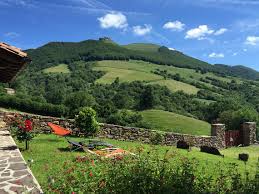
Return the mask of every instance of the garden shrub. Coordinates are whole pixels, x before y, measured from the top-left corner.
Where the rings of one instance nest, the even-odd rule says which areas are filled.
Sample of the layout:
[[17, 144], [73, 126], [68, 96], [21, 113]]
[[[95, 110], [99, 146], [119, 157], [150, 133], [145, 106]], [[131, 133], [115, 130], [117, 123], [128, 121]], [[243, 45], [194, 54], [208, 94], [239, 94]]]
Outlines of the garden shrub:
[[151, 137], [150, 142], [155, 145], [158, 145], [163, 143], [163, 138], [164, 136], [158, 132], [154, 132], [156, 133], [152, 133]]
[[89, 107], [85, 107], [83, 108], [82, 108], [78, 115], [75, 116], [75, 123], [76, 125], [80, 130], [82, 132], [87, 136], [90, 136], [96, 134], [99, 128], [99, 125], [96, 119], [96, 114], [95, 110]]
[[15, 115], [15, 117], [11, 124], [11, 134], [20, 142], [25, 142], [25, 149], [28, 150], [29, 148], [29, 142], [34, 138], [36, 134], [33, 130], [33, 123], [29, 117], [28, 117], [25, 119], [20, 116]]
[[[49, 169], [50, 180], [46, 188], [46, 192], [55, 193], [107, 193], [112, 194], [123, 193], [127, 194], [144, 193], [157, 194], [155, 193], [167, 194], [186, 193], [190, 194], [217, 193], [257, 193], [259, 189], [258, 179], [251, 176], [244, 177], [240, 172], [237, 165], [233, 163], [220, 163], [215, 166], [215, 171], [211, 171], [204, 165], [203, 167], [196, 159], [190, 159], [174, 153], [167, 152], [162, 159], [157, 150], [152, 153], [148, 152], [144, 152], [140, 150], [138, 157], [128, 157], [103, 160], [91, 155], [82, 157], [78, 157], [73, 161], [66, 161], [57, 173]], [[259, 172], [255, 175], [259, 176]], [[257, 168], [259, 169], [259, 162]]]

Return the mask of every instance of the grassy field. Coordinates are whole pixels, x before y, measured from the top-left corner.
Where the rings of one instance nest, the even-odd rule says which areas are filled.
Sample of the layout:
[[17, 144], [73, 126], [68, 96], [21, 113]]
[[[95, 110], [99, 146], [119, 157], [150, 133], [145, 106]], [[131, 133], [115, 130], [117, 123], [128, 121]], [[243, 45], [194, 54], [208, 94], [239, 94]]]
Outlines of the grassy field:
[[[157, 68], [163, 67], [165, 66], [161, 66], [141, 61], [137, 61], [131, 60], [133, 61], [102, 61], [98, 62], [94, 68], [94, 70], [96, 70], [105, 71], [106, 73], [103, 77], [97, 80], [98, 83], [109, 84], [113, 82], [116, 78], [117, 77], [119, 77], [121, 81], [126, 82], [137, 81], [135, 80], [142, 81], [146, 81], [150, 84], [157, 84], [161, 85], [166, 86], [172, 91], [177, 91], [181, 90], [189, 94], [196, 94], [199, 90], [199, 89], [189, 84], [173, 80], [164, 80], [162, 76], [156, 75], [150, 72], [153, 71]], [[179, 72], [181, 68], [176, 68], [179, 69]], [[183, 73], [185, 72], [181, 69]], [[166, 67], [169, 68], [171, 67]]]
[[157, 69], [165, 70], [169, 73], [174, 74], [180, 74], [181, 77], [191, 82], [200, 82], [210, 87], [214, 87], [209, 83], [205, 83], [200, 81], [201, 78], [205, 79], [207, 77], [213, 78], [230, 83], [233, 79], [240, 84], [241, 80], [240, 79], [229, 77], [221, 77], [216, 75], [212, 73], [208, 73], [202, 74], [192, 69], [180, 68], [175, 67], [171, 66], [159, 65], [147, 62], [134, 60], [127, 61], [123, 61], [103, 60], [105, 61], [100, 61], [95, 64], [94, 70], [106, 71], [106, 73], [103, 77], [97, 80], [98, 83], [109, 84], [113, 82], [118, 76], [122, 82], [129, 82], [137, 80], [140, 81], [146, 81], [151, 84], [158, 84], [163, 86], [167, 86], [171, 91], [177, 91], [181, 90], [189, 94], [195, 94], [200, 90], [192, 85], [177, 81], [169, 79], [166, 80], [161, 76], [151, 73]]
[[180, 133], [198, 135], [210, 135], [210, 129], [211, 127], [209, 123], [189, 117], [188, 117], [174, 113], [160, 110], [147, 110], [140, 113], [144, 116], [143, 117], [144, 121], [150, 124], [152, 129], [155, 129], [163, 131], [170, 131]]
[[[143, 144], [136, 142], [127, 142], [123, 141], [109, 140], [106, 139], [104, 140], [116, 146], [130, 151], [137, 154], [137, 148], [142, 147], [146, 151], [151, 151], [152, 154], [156, 149], [162, 158], [167, 150], [175, 156], [178, 155], [184, 156], [190, 158], [196, 158], [199, 162], [199, 168], [205, 168], [212, 173], [217, 173], [214, 169], [215, 167], [220, 165], [223, 166], [227, 163], [236, 163], [240, 171], [244, 171], [247, 168], [248, 171], [254, 175], [256, 169], [257, 159], [259, 156], [259, 147], [253, 146], [247, 147], [233, 148], [225, 149], [220, 152], [226, 156], [223, 158], [221, 157], [199, 152], [199, 148], [193, 148], [191, 152], [184, 150], [178, 149], [172, 146], [158, 146]], [[56, 135], [51, 135], [39, 134], [30, 144], [30, 150], [21, 152], [26, 160], [33, 159], [34, 161], [30, 166], [33, 173], [43, 188], [43, 190], [46, 190], [48, 184], [49, 174], [51, 172], [59, 172], [62, 167], [63, 169], [63, 164], [65, 161], [74, 160], [76, 156], [83, 156], [87, 154], [83, 152], [74, 152], [66, 151], [68, 144], [65, 138], [54, 136]], [[249, 153], [249, 160], [245, 168], [244, 162], [237, 160], [238, 153]], [[72, 140], [77, 141], [87, 140], [86, 139], [80, 138], [72, 138]], [[23, 148], [25, 144], [18, 143], [19, 148]]]
[[139, 43], [135, 43], [131, 44], [125, 45], [122, 46], [128, 49], [140, 51], [153, 52], [158, 51], [158, 50], [160, 46], [155, 44]]
[[67, 65], [65, 64], [59, 64], [59, 65], [45, 69], [42, 71], [45, 73], [70, 73], [70, 70], [69, 70]]

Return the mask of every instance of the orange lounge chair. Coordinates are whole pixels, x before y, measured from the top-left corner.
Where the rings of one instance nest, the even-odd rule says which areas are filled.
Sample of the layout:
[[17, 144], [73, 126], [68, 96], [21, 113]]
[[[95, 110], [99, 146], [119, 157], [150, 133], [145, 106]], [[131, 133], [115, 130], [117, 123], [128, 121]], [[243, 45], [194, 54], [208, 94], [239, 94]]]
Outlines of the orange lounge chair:
[[87, 147], [89, 149], [93, 149], [97, 146], [102, 146], [113, 147], [113, 145], [108, 143], [95, 140], [89, 140], [89, 144], [87, 145], [85, 145], [85, 142], [77, 142], [69, 140], [66, 136], [72, 133], [73, 132], [60, 126], [49, 122], [48, 125], [53, 131], [53, 133], [60, 136], [64, 136], [69, 144], [70, 144], [71, 150], [74, 151], [79, 150], [83, 150], [83, 147]]
[[60, 126], [52, 123], [48, 122], [48, 126], [51, 127], [52, 131], [53, 129], [54, 134], [61, 136], [65, 136], [71, 134], [71, 131]]
[[82, 150], [83, 146], [83, 143], [79, 142], [75, 142], [68, 139], [69, 138], [65, 137], [73, 132], [60, 126], [49, 122], [48, 125], [53, 131], [53, 133], [60, 136], [64, 136], [69, 144], [70, 144], [70, 147], [71, 151]]

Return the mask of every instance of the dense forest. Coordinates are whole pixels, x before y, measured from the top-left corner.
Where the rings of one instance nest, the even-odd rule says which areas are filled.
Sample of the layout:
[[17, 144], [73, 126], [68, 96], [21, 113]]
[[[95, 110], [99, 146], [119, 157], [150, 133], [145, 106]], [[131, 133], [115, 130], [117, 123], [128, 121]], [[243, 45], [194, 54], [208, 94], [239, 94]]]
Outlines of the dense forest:
[[[102, 40], [88, 40], [83, 42], [75, 43], [53, 42], [36, 49], [27, 50], [32, 61], [10, 86], [16, 90], [16, 96], [10, 96], [5, 94], [4, 87], [9, 87], [4, 84], [0, 85], [0, 107], [9, 107], [28, 112], [46, 115], [70, 117], [71, 118], [83, 107], [88, 106], [93, 108], [98, 112], [99, 121], [118, 124], [131, 125], [142, 127], [149, 127], [148, 123], [144, 123], [140, 116], [137, 112], [142, 110], [151, 109], [159, 109], [177, 113], [210, 122], [216, 122], [220, 119], [223, 122], [227, 124], [228, 129], [234, 129], [238, 127], [238, 124], [244, 121], [258, 121], [259, 103], [259, 82], [256, 81], [259, 77], [259, 73], [254, 70], [241, 66], [212, 65], [185, 55], [178, 51], [172, 51], [163, 46], [154, 52], [136, 51], [128, 49], [112, 42], [106, 42]], [[106, 72], [93, 70], [96, 61], [107, 60], [114, 60], [127, 61], [132, 59], [150, 62], [163, 66], [173, 66], [183, 68], [192, 69], [201, 74], [205, 74], [209, 72], [222, 77], [231, 77], [232, 81], [229, 83], [223, 80], [207, 76], [196, 82], [185, 79], [178, 74], [174, 74], [158, 69], [152, 73], [163, 76], [166, 79], [170, 79], [175, 80], [195, 86], [199, 89], [198, 94], [187, 94], [182, 91], [172, 92], [167, 87], [158, 85], [149, 85], [141, 81], [123, 82], [117, 77], [112, 84], [99, 84], [95, 81], [102, 77]], [[44, 69], [55, 66], [62, 63], [67, 64], [70, 73], [44, 73]], [[208, 100], [212, 101], [210, 104], [196, 99]], [[243, 81], [236, 81], [235, 78], [238, 78]], [[213, 86], [208, 87], [208, 83]]]

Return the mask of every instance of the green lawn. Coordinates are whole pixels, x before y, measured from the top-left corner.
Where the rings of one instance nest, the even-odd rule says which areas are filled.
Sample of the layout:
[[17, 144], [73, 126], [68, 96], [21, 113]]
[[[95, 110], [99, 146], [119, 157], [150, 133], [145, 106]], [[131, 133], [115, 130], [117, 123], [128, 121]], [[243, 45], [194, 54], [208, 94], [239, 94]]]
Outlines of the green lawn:
[[143, 116], [144, 121], [150, 124], [152, 129], [155, 129], [165, 131], [170, 131], [180, 133], [198, 135], [210, 135], [210, 129], [211, 127], [209, 123], [189, 117], [188, 117], [174, 113], [160, 110], [148, 110], [140, 112]]
[[[30, 166], [33, 173], [45, 191], [47, 190], [47, 186], [48, 182], [49, 174], [53, 172], [59, 172], [63, 167], [65, 161], [73, 160], [77, 156], [82, 156], [87, 154], [83, 152], [73, 152], [65, 151], [65, 148], [67, 148], [68, 144], [65, 138], [59, 137], [52, 135], [41, 134], [36, 137], [33, 140], [30, 144], [30, 150], [21, 152], [26, 160], [31, 159], [34, 161]], [[167, 150], [174, 155], [179, 155], [184, 156], [190, 158], [196, 158], [199, 162], [199, 168], [205, 168], [212, 173], [219, 173], [214, 171], [216, 166], [223, 165], [227, 163], [236, 163], [240, 171], [244, 171], [245, 167], [244, 163], [238, 160], [237, 159], [239, 153], [249, 153], [249, 160], [246, 166], [247, 170], [254, 175], [259, 154], [259, 147], [253, 146], [248, 147], [232, 148], [223, 150], [220, 152], [226, 156], [223, 158], [221, 157], [199, 152], [199, 148], [193, 148], [191, 152], [184, 150], [178, 149], [172, 146], [156, 146], [138, 143], [139, 142], [130, 142], [111, 140], [104, 140], [116, 146], [123, 148], [137, 154], [137, 148], [141, 146], [146, 151], [150, 151], [152, 155], [152, 153], [159, 153], [162, 157]], [[79, 141], [86, 140], [81, 138], [72, 138], [72, 140]], [[25, 144], [18, 143], [19, 147], [23, 148]], [[154, 152], [155, 149], [159, 152]]]
[[68, 69], [68, 65], [64, 64], [59, 64], [59, 65], [45, 69], [42, 71], [45, 73], [70, 73], [70, 70]]

